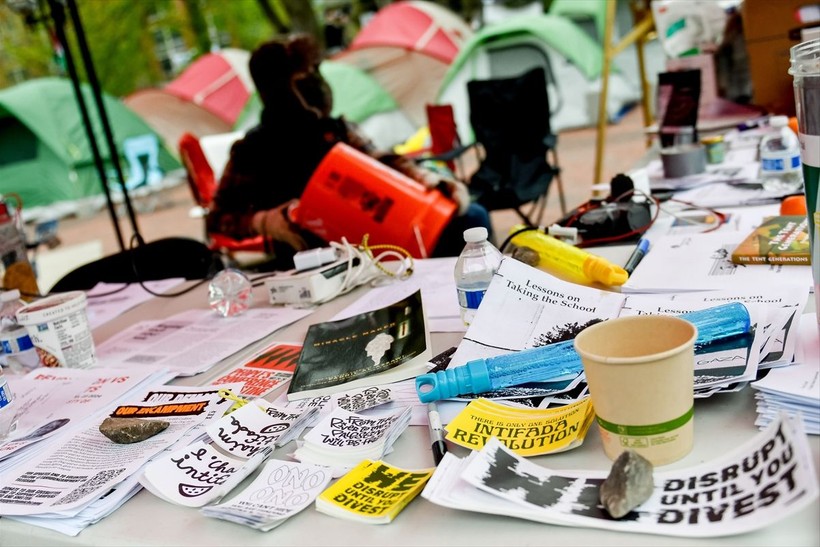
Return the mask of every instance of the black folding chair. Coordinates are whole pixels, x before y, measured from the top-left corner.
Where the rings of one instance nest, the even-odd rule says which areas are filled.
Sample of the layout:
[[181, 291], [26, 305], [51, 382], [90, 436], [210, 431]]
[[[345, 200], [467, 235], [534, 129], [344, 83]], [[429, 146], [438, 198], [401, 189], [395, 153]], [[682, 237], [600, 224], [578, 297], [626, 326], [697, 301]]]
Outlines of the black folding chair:
[[[557, 136], [551, 132], [549, 101], [544, 68], [537, 67], [518, 77], [470, 81], [467, 85], [470, 107], [470, 121], [476, 140], [484, 151], [479, 168], [469, 180], [469, 187], [474, 199], [488, 210], [514, 209], [528, 225], [539, 225], [546, 206], [547, 196], [552, 180], [556, 179], [562, 213], [567, 211], [556, 151]], [[529, 212], [524, 213], [523, 206], [532, 203]]]

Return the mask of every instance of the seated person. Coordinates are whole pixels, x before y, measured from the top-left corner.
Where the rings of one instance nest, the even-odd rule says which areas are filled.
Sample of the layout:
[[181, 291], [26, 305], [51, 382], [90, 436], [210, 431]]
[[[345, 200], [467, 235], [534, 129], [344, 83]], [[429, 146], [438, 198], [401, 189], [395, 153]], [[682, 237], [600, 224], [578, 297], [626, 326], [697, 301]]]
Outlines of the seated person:
[[433, 256], [456, 256], [464, 246], [463, 230], [477, 226], [491, 228], [488, 212], [480, 205], [471, 203], [467, 189], [463, 184], [418, 166], [411, 160], [392, 153], [377, 151], [372, 143], [358, 132], [356, 126], [342, 118], [331, 118], [332, 93], [319, 71], [320, 53], [312, 37], [303, 33], [265, 43], [251, 55], [249, 69], [264, 107], [259, 124], [234, 144], [211, 209], [206, 220], [209, 233], [222, 233], [238, 239], [262, 234], [270, 243], [269, 249], [276, 257], [276, 267], [286, 267], [296, 251], [327, 245], [316, 236], [291, 223], [286, 212], [301, 196], [312, 174], [323, 158], [336, 143], [343, 142], [377, 159], [429, 188], [441, 185], [458, 204], [458, 212], [441, 234]]

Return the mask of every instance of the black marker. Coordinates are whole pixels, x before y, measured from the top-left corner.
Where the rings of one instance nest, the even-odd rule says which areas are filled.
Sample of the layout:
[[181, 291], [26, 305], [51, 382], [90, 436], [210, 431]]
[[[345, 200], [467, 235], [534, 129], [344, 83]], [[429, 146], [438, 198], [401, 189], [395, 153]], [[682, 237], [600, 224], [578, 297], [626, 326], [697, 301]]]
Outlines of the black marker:
[[649, 250], [650, 242], [645, 238], [641, 238], [638, 243], [635, 249], [628, 259], [623, 269], [630, 275], [631, 275], [637, 266]]
[[446, 444], [444, 440], [442, 422], [435, 403], [428, 403], [427, 407], [428, 411], [428, 420], [431, 443], [431, 448], [434, 460], [436, 466], [440, 463], [447, 450]]

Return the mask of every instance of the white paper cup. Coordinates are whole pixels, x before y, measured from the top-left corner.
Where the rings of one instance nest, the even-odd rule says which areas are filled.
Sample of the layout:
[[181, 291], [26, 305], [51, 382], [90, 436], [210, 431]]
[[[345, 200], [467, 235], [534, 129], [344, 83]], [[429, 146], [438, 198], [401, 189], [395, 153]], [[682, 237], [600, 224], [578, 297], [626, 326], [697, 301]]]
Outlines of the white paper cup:
[[74, 291], [59, 294], [42, 299], [27, 305], [18, 310], [16, 314], [19, 324], [25, 326], [44, 366], [79, 368], [91, 368], [96, 362], [95, 347], [87, 315], [87, 304], [85, 292]]
[[614, 461], [625, 449], [633, 449], [655, 465], [668, 464], [681, 458], [692, 450], [693, 436], [694, 342], [697, 336], [697, 328], [686, 320], [669, 316], [636, 316], [609, 320], [584, 329], [575, 339], [574, 346], [581, 357], [605, 452]]

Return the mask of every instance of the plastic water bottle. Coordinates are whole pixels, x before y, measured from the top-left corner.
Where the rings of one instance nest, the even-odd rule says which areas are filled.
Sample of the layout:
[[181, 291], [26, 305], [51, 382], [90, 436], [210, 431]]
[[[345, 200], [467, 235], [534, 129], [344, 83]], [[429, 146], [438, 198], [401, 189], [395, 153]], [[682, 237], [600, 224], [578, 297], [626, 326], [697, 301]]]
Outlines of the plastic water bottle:
[[759, 150], [760, 158], [760, 175], [764, 189], [769, 191], [783, 193], [797, 192], [802, 190], [803, 182], [800, 156], [801, 152], [798, 138], [788, 125], [788, 116], [773, 116], [769, 122], [770, 128], [761, 141]]
[[25, 293], [37, 294], [39, 291], [34, 270], [29, 260], [25, 235], [21, 216], [22, 202], [17, 194], [0, 194], [0, 258], [0, 279], [3, 287], [7, 289], [14, 288], [20, 289]]
[[246, 275], [240, 271], [232, 268], [228, 268], [219, 272], [211, 281], [209, 285], [209, 306], [224, 317], [234, 317], [249, 309], [253, 302], [252, 284]]
[[14, 399], [6, 378], [0, 368], [0, 440], [3, 440], [16, 430], [17, 423], [16, 418], [16, 414], [14, 408]]
[[493, 244], [488, 241], [488, 230], [483, 227], [476, 227], [464, 231], [465, 246], [457, 259], [454, 274], [462, 320], [467, 326], [471, 323], [494, 274], [498, 269], [503, 255]]

